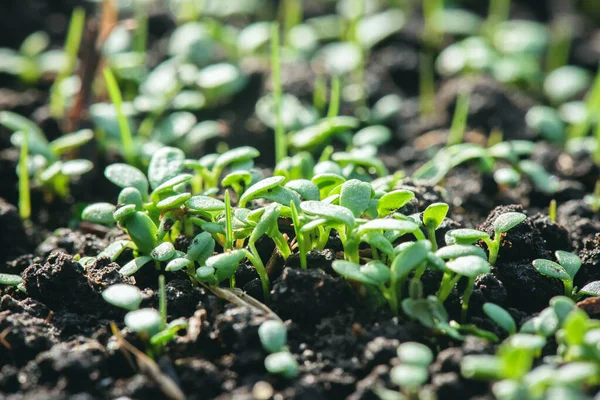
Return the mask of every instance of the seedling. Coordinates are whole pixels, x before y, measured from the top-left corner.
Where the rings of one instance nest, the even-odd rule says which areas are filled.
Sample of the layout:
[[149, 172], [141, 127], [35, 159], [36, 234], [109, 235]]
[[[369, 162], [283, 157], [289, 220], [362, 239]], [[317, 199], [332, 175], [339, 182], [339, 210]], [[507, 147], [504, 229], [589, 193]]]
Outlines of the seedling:
[[499, 216], [493, 223], [494, 235], [493, 241], [487, 233], [472, 229], [460, 229], [448, 231], [446, 235], [446, 244], [472, 244], [481, 240], [487, 245], [489, 254], [489, 261], [492, 266], [496, 262], [502, 238], [504, 234], [522, 222], [527, 218], [524, 214], [516, 212], [507, 212]]
[[142, 293], [137, 287], [125, 284], [116, 284], [109, 287], [102, 292], [102, 296], [105, 301], [115, 306], [131, 311], [137, 310], [142, 300]]
[[409, 398], [413, 397], [418, 398], [418, 389], [427, 382], [429, 378], [428, 368], [433, 361], [434, 357], [430, 349], [426, 346], [422, 344], [414, 342], [405, 342], [398, 347], [397, 352], [400, 363], [390, 370], [390, 378], [393, 383], [401, 387]]
[[287, 335], [286, 328], [280, 320], [269, 320], [260, 325], [258, 332], [259, 338], [264, 349], [270, 354], [266, 357], [264, 362], [265, 368], [269, 373], [282, 376], [288, 379], [295, 378], [298, 374], [298, 364], [294, 356], [286, 349]]
[[463, 93], [458, 96], [455, 109], [451, 127], [449, 133], [448, 138], [447, 145], [450, 146], [462, 143], [467, 123], [467, 119], [469, 110], [470, 98], [470, 93]]
[[15, 113], [7, 111], [0, 111], [0, 124], [12, 130], [11, 143], [16, 146], [21, 147], [21, 153], [17, 172], [19, 173], [20, 185], [19, 189], [22, 194], [25, 207], [22, 211], [26, 211], [27, 193], [25, 186], [30, 182], [31, 186], [43, 188], [48, 198], [55, 196], [64, 199], [69, 195], [69, 184], [71, 179], [83, 175], [93, 169], [93, 165], [90, 161], [83, 159], [75, 159], [61, 162], [62, 155], [70, 151], [75, 150], [92, 139], [94, 135], [91, 130], [83, 130], [61, 136], [52, 142], [48, 142], [40, 128], [32, 121]]
[[83, 33], [85, 26], [85, 8], [79, 7], [73, 10], [65, 43], [65, 50], [67, 61], [57, 77], [51, 89], [50, 108], [51, 114], [56, 118], [61, 118], [64, 113], [64, 106], [65, 100], [64, 91], [61, 87], [65, 81], [73, 72], [77, 62], [77, 58]]
[[499, 306], [495, 304], [491, 303], [485, 303], [483, 306], [483, 311], [490, 319], [504, 330], [510, 335], [516, 334], [517, 330], [516, 324], [514, 320], [510, 314], [506, 310]]
[[130, 125], [128, 120], [123, 110], [123, 100], [120, 88], [114, 75], [110, 68], [106, 67], [103, 71], [106, 87], [112, 102], [116, 110], [119, 127], [124, 158], [130, 165], [135, 165], [136, 161], [136, 153], [134, 147]]
[[276, 124], [275, 133], [276, 162], [279, 162], [287, 156], [287, 146], [285, 133], [282, 116], [282, 88], [280, 72], [280, 35], [279, 30], [280, 28], [278, 23], [272, 23], [271, 28], [271, 76], [273, 88], [273, 98], [275, 105]]
[[532, 262], [535, 269], [540, 273], [548, 277], [558, 279], [562, 281], [564, 286], [565, 295], [574, 299], [578, 299], [585, 295], [596, 296], [600, 296], [600, 281], [591, 282], [585, 286], [579, 291], [573, 287], [573, 281], [582, 264], [581, 259], [577, 256], [571, 253], [560, 250], [555, 252], [558, 263], [549, 260], [541, 259], [537, 259]]
[[427, 230], [428, 236], [430, 241], [432, 245], [432, 250], [436, 251], [438, 247], [435, 235], [435, 231], [439, 228], [447, 214], [449, 207], [446, 203], [434, 203], [427, 207], [423, 214], [423, 222]]
[[481, 275], [489, 273], [491, 266], [486, 260], [478, 256], [469, 255], [467, 256], [459, 257], [446, 263], [447, 269], [458, 275], [468, 277], [468, 282], [462, 297], [462, 320], [465, 321], [467, 314], [469, 301], [474, 288], [474, 283], [476, 278]]

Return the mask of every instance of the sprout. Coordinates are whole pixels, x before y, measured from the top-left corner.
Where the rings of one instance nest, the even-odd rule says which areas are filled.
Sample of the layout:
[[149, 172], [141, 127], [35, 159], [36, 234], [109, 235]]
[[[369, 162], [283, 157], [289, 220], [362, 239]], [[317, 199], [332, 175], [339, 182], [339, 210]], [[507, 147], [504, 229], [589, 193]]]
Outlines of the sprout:
[[535, 269], [540, 273], [548, 277], [562, 280], [566, 296], [577, 299], [585, 295], [597, 296], [600, 295], [600, 281], [591, 282], [585, 286], [579, 291], [573, 287], [573, 281], [582, 264], [581, 259], [577, 256], [571, 253], [560, 250], [555, 252], [558, 263], [549, 260], [541, 259], [537, 259], [532, 262]]
[[442, 223], [447, 214], [449, 207], [446, 203], [434, 203], [427, 207], [423, 214], [423, 222], [427, 230], [428, 236], [431, 243], [433, 251], [437, 250], [437, 242], [435, 236], [435, 230], [437, 230]]
[[125, 316], [125, 324], [128, 328], [137, 333], [144, 336], [150, 337], [159, 332], [161, 328], [162, 324], [161, 314], [157, 310], [148, 308], [146, 308], [128, 312]]
[[268, 320], [259, 326], [258, 334], [262, 345], [265, 350], [270, 353], [274, 353], [282, 351], [287, 341], [287, 332], [284, 324], [277, 320]]
[[471, 255], [459, 257], [446, 263], [447, 268], [458, 275], [468, 277], [468, 282], [463, 294], [462, 301], [462, 321], [466, 319], [470, 297], [473, 291], [475, 279], [480, 275], [489, 273], [491, 266], [486, 260], [478, 256]]
[[485, 303], [483, 306], [483, 310], [486, 315], [495, 323], [503, 329], [510, 335], [516, 334], [516, 324], [514, 320], [510, 314], [506, 310], [499, 306], [495, 304], [491, 303]]
[[142, 293], [137, 287], [125, 284], [117, 284], [110, 286], [102, 292], [102, 296], [105, 301], [115, 306], [131, 311], [138, 309], [139, 306], [142, 300]]
[[296, 360], [292, 354], [283, 350], [282, 352], [279, 352], [271, 354], [266, 357], [264, 362], [265, 368], [269, 373], [277, 375], [281, 375], [285, 378], [291, 379], [296, 377], [298, 374], [298, 365]]

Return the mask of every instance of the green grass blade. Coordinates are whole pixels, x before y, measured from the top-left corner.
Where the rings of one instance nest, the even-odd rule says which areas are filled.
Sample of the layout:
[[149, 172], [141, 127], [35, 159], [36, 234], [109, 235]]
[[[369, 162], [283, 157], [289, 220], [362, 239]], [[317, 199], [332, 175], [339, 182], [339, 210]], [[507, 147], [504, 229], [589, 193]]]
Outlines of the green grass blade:
[[119, 127], [120, 129], [124, 158], [129, 164], [134, 165], [135, 163], [135, 155], [131, 130], [129, 124], [129, 122], [123, 111], [122, 106], [123, 102], [122, 95], [115, 77], [111, 70], [107, 67], [103, 72], [108, 92], [111, 100], [116, 109]]
[[333, 76], [331, 83], [330, 102], [327, 117], [329, 119], [336, 117], [339, 113], [340, 103], [340, 78], [337, 76]]
[[271, 26], [271, 64], [272, 72], [271, 76], [273, 88], [273, 97], [275, 105], [276, 122], [275, 133], [275, 150], [276, 162], [279, 162], [287, 156], [287, 141], [286, 139], [282, 116], [282, 99], [283, 93], [281, 80], [280, 49], [280, 41], [279, 24], [275, 22]]
[[51, 89], [50, 108], [51, 114], [56, 118], [62, 118], [64, 114], [65, 99], [60, 89], [61, 84], [72, 74], [76, 64], [85, 25], [86, 18], [85, 9], [81, 7], [76, 7], [73, 12], [71, 18], [65, 43], [65, 50], [67, 57], [67, 62], [64, 68], [57, 77]]
[[20, 149], [20, 154], [18, 167], [19, 173], [18, 185], [19, 187], [19, 212], [22, 220], [28, 220], [31, 215], [30, 184], [29, 180], [28, 161], [29, 134], [27, 128], [23, 132], [23, 140]]
[[450, 146], [462, 143], [467, 123], [468, 114], [469, 110], [470, 98], [470, 93], [466, 92], [459, 95], [457, 99], [455, 110], [449, 134], [448, 139], [447, 145]]

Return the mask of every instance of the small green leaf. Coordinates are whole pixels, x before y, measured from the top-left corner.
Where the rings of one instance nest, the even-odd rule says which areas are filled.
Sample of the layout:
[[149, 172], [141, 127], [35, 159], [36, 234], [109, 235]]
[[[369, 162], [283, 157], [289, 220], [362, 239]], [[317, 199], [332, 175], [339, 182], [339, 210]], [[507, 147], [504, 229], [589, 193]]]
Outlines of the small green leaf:
[[481, 240], [489, 239], [489, 235], [486, 233], [478, 230], [472, 229], [454, 229], [456, 230], [451, 230], [446, 233], [445, 238], [446, 244], [451, 245], [455, 244], [462, 245], [469, 245], [477, 242]]
[[148, 308], [132, 311], [131, 311], [125, 315], [125, 325], [134, 332], [148, 334], [146, 335], [152, 336], [160, 331], [162, 323], [162, 319], [160, 314], [157, 310]]
[[500, 168], [495, 171], [493, 175], [495, 182], [500, 185], [513, 186], [517, 185], [521, 181], [521, 177], [520, 173], [513, 168], [508, 167], [504, 168]]
[[203, 282], [207, 282], [209, 283], [216, 279], [215, 276], [215, 272], [216, 272], [215, 268], [207, 266], [202, 266], [196, 270], [195, 276], [199, 281]]
[[161, 210], [167, 210], [177, 208], [181, 206], [192, 197], [191, 193], [183, 193], [167, 197], [156, 204], [156, 207]]
[[140, 251], [147, 254], [151, 252], [156, 246], [158, 230], [156, 226], [150, 217], [144, 213], [139, 211], [137, 211], [129, 216], [125, 224], [125, 227], [129, 235]]
[[592, 296], [600, 296], [600, 281], [594, 281], [585, 285], [579, 292], [581, 294]]
[[306, 214], [318, 216], [337, 223], [342, 223], [351, 228], [354, 226], [355, 218], [351, 211], [344, 207], [339, 206], [316, 201], [305, 201], [300, 203], [301, 210]]
[[364, 276], [372, 280], [377, 285], [382, 285], [388, 282], [391, 276], [391, 272], [389, 267], [383, 263], [379, 261], [371, 261], [364, 265], [360, 267], [360, 271]]
[[85, 129], [76, 132], [63, 135], [53, 141], [49, 143], [49, 147], [52, 152], [58, 156], [59, 155], [69, 150], [81, 147], [83, 145], [93, 139], [94, 135], [93, 131], [89, 129]]
[[362, 225], [357, 228], [357, 234], [362, 235], [369, 232], [378, 231], [382, 230], [385, 231], [399, 231], [402, 235], [406, 233], [411, 233], [417, 231], [420, 227], [415, 223], [408, 220], [401, 220], [385, 218], [386, 219], [377, 219], [371, 220]]
[[343, 183], [341, 187], [339, 202], [339, 205], [347, 208], [352, 211], [352, 212], [356, 218], [360, 217], [364, 211], [368, 208], [370, 201], [374, 194], [374, 192], [370, 184], [355, 179], [351, 179]]
[[540, 350], [546, 345], [546, 339], [543, 337], [537, 335], [521, 333], [517, 333], [509, 337], [506, 342], [509, 346], [520, 349], [533, 351]]
[[239, 200], [239, 207], [245, 207], [246, 203], [251, 200], [259, 197], [273, 190], [273, 188], [278, 187], [285, 181], [285, 178], [281, 176], [274, 176], [262, 180], [253, 185], [245, 191]]
[[152, 258], [158, 261], [167, 261], [173, 258], [175, 254], [175, 248], [171, 242], [163, 242], [153, 249], [151, 253]]
[[275, 320], [268, 320], [261, 324], [258, 330], [259, 338], [264, 349], [270, 353], [275, 353], [282, 350], [287, 341], [287, 331], [285, 325], [281, 321]]
[[296, 180], [292, 180], [286, 183], [284, 187], [293, 190], [301, 196], [303, 200], [315, 200], [315, 201], [320, 199], [320, 194], [318, 186], [310, 180], [302, 179], [298, 179]]
[[265, 359], [265, 369], [270, 373], [284, 376], [286, 378], [295, 378], [298, 374], [298, 365], [296, 360], [293, 355], [288, 352], [279, 352], [268, 355]]
[[82, 219], [89, 222], [107, 225], [113, 224], [115, 221], [113, 214], [115, 210], [115, 206], [109, 203], [96, 203], [88, 206], [82, 211]]
[[423, 216], [423, 222], [428, 228], [434, 230], [439, 228], [447, 214], [449, 208], [448, 204], [444, 203], [433, 203], [424, 211]]
[[414, 342], [406, 342], [397, 347], [397, 353], [398, 357], [401, 363], [415, 366], [419, 366], [423, 368], [427, 368], [433, 361], [434, 357], [432, 352], [430, 348], [420, 343]]
[[419, 241], [413, 242], [404, 247], [398, 255], [394, 259], [391, 267], [392, 273], [395, 279], [402, 279], [408, 276], [410, 272], [414, 270], [426, 260], [428, 255], [431, 250], [431, 245], [430, 241], [420, 240]]
[[118, 204], [130, 205], [134, 205], [137, 211], [141, 211], [143, 208], [143, 200], [142, 195], [139, 190], [133, 187], [129, 187], [121, 190], [118, 197]]
[[209, 232], [203, 232], [195, 236], [188, 248], [186, 256], [189, 259], [197, 262], [201, 265], [205, 264], [206, 260], [213, 255], [214, 250], [215, 246], [215, 241], [212, 237]]
[[412, 200], [415, 196], [413, 192], [406, 190], [397, 190], [384, 194], [379, 200], [377, 204], [377, 211], [379, 216], [386, 216], [402, 207]]
[[527, 217], [525, 214], [517, 212], [507, 212], [497, 217], [493, 224], [494, 230], [497, 233], [504, 233], [508, 231], [523, 222]]
[[142, 256], [134, 259], [129, 262], [119, 270], [119, 274], [126, 276], [131, 276], [134, 274], [146, 264], [152, 261], [152, 257], [148, 256]]
[[145, 175], [138, 169], [127, 164], [118, 163], [112, 164], [107, 167], [104, 172], [106, 178], [116, 185], [122, 188], [133, 187], [139, 190], [142, 196], [146, 196], [148, 192], [148, 181]]
[[577, 255], [561, 250], [555, 252], [558, 262], [565, 270], [568, 273], [572, 280], [574, 280], [575, 276], [579, 270], [582, 264], [581, 259]]
[[186, 203], [186, 205], [190, 210], [193, 213], [209, 214], [221, 212], [225, 210], [225, 204], [223, 201], [207, 196], [201, 195], [197, 195], [191, 197]]
[[471, 256], [466, 256], [460, 257], [446, 263], [446, 267], [450, 270], [460, 275], [466, 276], [470, 278], [473, 278], [483, 274], [486, 274], [490, 272], [491, 266], [487, 260], [478, 256], [469, 255]]
[[136, 286], [125, 284], [116, 284], [110, 286], [101, 293], [104, 300], [113, 305], [131, 311], [136, 310], [139, 306], [142, 300], [142, 293]]
[[126, 221], [127, 218], [132, 215], [136, 212], [136, 206], [133, 204], [125, 204], [115, 209], [115, 210], [113, 214], [113, 219], [123, 225]]
[[108, 246], [101, 252], [100, 252], [96, 258], [107, 257], [114, 262], [118, 258], [125, 248], [131, 245], [131, 241], [127, 240], [119, 240], [112, 243]]
[[161, 184], [153, 190], [152, 195], [153, 197], [163, 192], [172, 191], [176, 187], [189, 181], [194, 177], [190, 174], [179, 174], [169, 179]]
[[378, 147], [383, 145], [387, 143], [392, 138], [391, 130], [385, 126], [381, 125], [373, 125], [364, 128], [357, 132], [353, 137], [353, 144], [355, 147], [372, 146]]
[[535, 269], [540, 273], [548, 277], [553, 278], [559, 279], [562, 281], [571, 281], [572, 279], [566, 270], [560, 265], [552, 261], [543, 259], [537, 259], [532, 262]]
[[461, 257], [468, 256], [477, 256], [487, 260], [487, 256], [483, 249], [479, 247], [471, 245], [464, 245], [457, 244], [453, 245], [445, 246], [434, 253], [439, 257], [445, 260], [449, 260], [454, 259]]
[[165, 268], [165, 270], [171, 272], [178, 271], [184, 268], [186, 268], [192, 265], [193, 263], [194, 262], [187, 258], [175, 258], [170, 261], [169, 262]]
[[215, 269], [215, 275], [219, 282], [229, 278], [234, 274], [238, 267], [241, 261], [244, 259], [246, 254], [244, 250], [233, 250], [233, 251], [209, 257], [206, 261], [206, 266], [211, 267]]
[[503, 308], [495, 304], [487, 302], [483, 306], [483, 310], [486, 315], [495, 323], [503, 329], [510, 335], [515, 334], [517, 329], [516, 324], [514, 320], [510, 314]]
[[354, 280], [362, 283], [377, 286], [378, 282], [370, 277], [365, 275], [361, 271], [361, 265], [349, 261], [343, 260], [335, 260], [332, 264], [332, 268], [340, 275], [348, 279]]
[[153, 153], [148, 169], [148, 178], [150, 182], [150, 186], [155, 189], [163, 183], [176, 176], [181, 172], [185, 158], [183, 151], [179, 149], [171, 147], [164, 147]]
[[395, 384], [401, 387], [411, 390], [415, 390], [427, 382], [429, 378], [427, 368], [420, 366], [400, 364], [392, 368], [390, 372], [390, 380]]
[[17, 286], [23, 283], [23, 279], [18, 275], [12, 274], [0, 273], [0, 284], [5, 285], [13, 286]]
[[218, 156], [213, 166], [213, 170], [221, 170], [230, 165], [245, 162], [251, 160], [260, 156], [260, 152], [256, 149], [252, 147], [248, 146], [243, 146], [229, 150], [222, 154]]
[[248, 186], [252, 182], [253, 176], [249, 171], [239, 170], [238, 171], [234, 171], [230, 173], [223, 178], [221, 182], [221, 186], [225, 187], [234, 185], [236, 184], [241, 185], [244, 187]]

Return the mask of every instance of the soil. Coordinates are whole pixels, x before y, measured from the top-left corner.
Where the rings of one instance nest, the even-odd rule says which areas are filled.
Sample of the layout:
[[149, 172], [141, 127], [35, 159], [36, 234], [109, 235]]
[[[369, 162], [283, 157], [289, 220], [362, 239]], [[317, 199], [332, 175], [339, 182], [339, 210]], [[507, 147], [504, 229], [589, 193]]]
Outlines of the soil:
[[[429, 346], [436, 354], [426, 389], [436, 394], [438, 399], [493, 399], [489, 384], [465, 379], [460, 375], [460, 362], [465, 355], [495, 353], [496, 345], [470, 335], [462, 342], [445, 337], [403, 317], [395, 317], [385, 308], [370, 307], [365, 292], [336, 275], [330, 264], [342, 256], [339, 239], [332, 236], [327, 249], [308, 253], [308, 270], [301, 269], [297, 253], [283, 261], [269, 239], [257, 243], [262, 260], [274, 259], [269, 272], [272, 287], [269, 307], [287, 324], [289, 349], [300, 365], [300, 377], [290, 381], [268, 374], [263, 366], [266, 354], [258, 339], [258, 328], [269, 316], [257, 309], [232, 305], [202, 287], [194, 286], [183, 272], [165, 273], [168, 319], [185, 318], [189, 323], [155, 360], [162, 374], [171, 378], [190, 399], [340, 399], [365, 400], [378, 398], [376, 388], [398, 389], [390, 382], [389, 370], [399, 362], [395, 350], [400, 343], [416, 340]], [[115, 201], [119, 190], [102, 176], [104, 166], [119, 159], [113, 155], [99, 156], [95, 142], [85, 146], [81, 154], [93, 159], [96, 169], [72, 184], [69, 198], [48, 200], [38, 189], [32, 193], [34, 215], [27, 226], [19, 218], [16, 167], [19, 152], [10, 146], [9, 131], [0, 127], [0, 273], [21, 274], [27, 293], [0, 285], [0, 399], [100, 399], [104, 398], [169, 399], [156, 376], [131, 363], [130, 352], [124, 352], [110, 330], [113, 322], [125, 340], [144, 352], [145, 344], [122, 324], [125, 312], [104, 302], [100, 292], [114, 283], [136, 284], [143, 292], [142, 307], [158, 307], [157, 286], [159, 271], [149, 265], [128, 279], [117, 272], [131, 254], [126, 252], [114, 263], [103, 257], [84, 270], [76, 258], [97, 255], [108, 243], [122, 237], [124, 232], [73, 222], [82, 202]], [[579, 287], [600, 278], [600, 216], [581, 199], [594, 188], [600, 171], [587, 154], [567, 154], [550, 145], [540, 144], [533, 158], [561, 180], [561, 188], [554, 198], [559, 203], [556, 223], [547, 217], [550, 197], [535, 191], [527, 181], [510, 190], [498, 186], [490, 175], [469, 164], [453, 170], [439, 186], [422, 186], [406, 177], [394, 187], [412, 190], [417, 197], [401, 210], [406, 214], [418, 213], [434, 202], [445, 201], [452, 208], [436, 235], [439, 244], [448, 230], [470, 226], [493, 234], [492, 223], [499, 214], [509, 211], [521, 211], [529, 217], [503, 237], [498, 259], [491, 273], [476, 279], [467, 322], [506, 337], [482, 312], [484, 302], [493, 302], [509, 310], [519, 326], [546, 307], [551, 298], [564, 292], [562, 282], [539, 275], [530, 262], [539, 258], [554, 259], [555, 250], [573, 251], [584, 262], [574, 284]], [[435, 118], [419, 119], [418, 94], [418, 57], [423, 45], [417, 35], [422, 21], [416, 17], [406, 30], [375, 47], [366, 66], [369, 105], [386, 94], [400, 94], [404, 100], [401, 111], [384, 123], [394, 132], [393, 142], [381, 155], [389, 170], [411, 172], [430, 156], [429, 144], [445, 144], [458, 93], [467, 89], [472, 95], [466, 140], [485, 143], [492, 129], [502, 129], [506, 139], [535, 139], [525, 123], [525, 112], [540, 101], [536, 96], [498, 84], [486, 76], [453, 79], [438, 83]], [[256, 100], [271, 90], [269, 66], [245, 65], [250, 78], [245, 89], [224, 106], [198, 113], [197, 118], [220, 120], [228, 133], [200, 150], [211, 151], [222, 140], [230, 146], [251, 145], [261, 150], [260, 166], [273, 166], [273, 132], [253, 118]], [[62, 43], [74, 0], [8, 1], [0, 17], [0, 45], [16, 48], [28, 34], [38, 29], [50, 32], [53, 43]], [[26, 88], [11, 78], [0, 76], [0, 109], [13, 111], [38, 121], [50, 139], [61, 136], [63, 128], [47, 114], [48, 86]], [[310, 103], [315, 72], [307, 62], [283, 66], [284, 91]], [[600, 50], [597, 32], [588, 24], [576, 35], [571, 62], [594, 69]], [[176, 23], [164, 13], [150, 17], [152, 63], [163, 59], [159, 40], [172, 30]], [[515, 1], [514, 14], [546, 22], [557, 13], [555, 2]], [[236, 274], [237, 285], [250, 295], [263, 301], [260, 280], [251, 265], [241, 265]], [[452, 319], [460, 319], [460, 295], [455, 289], [445, 304]], [[442, 277], [429, 271], [423, 276], [424, 294], [434, 294]], [[592, 317], [600, 319], [600, 302], [589, 298], [578, 305]], [[318, 2], [306, 2], [305, 18], [333, 12]], [[487, 12], [480, 1], [465, 2], [481, 16]], [[188, 246], [183, 236], [176, 243], [181, 250]], [[341, 112], [352, 112], [350, 105], [342, 103]]]

